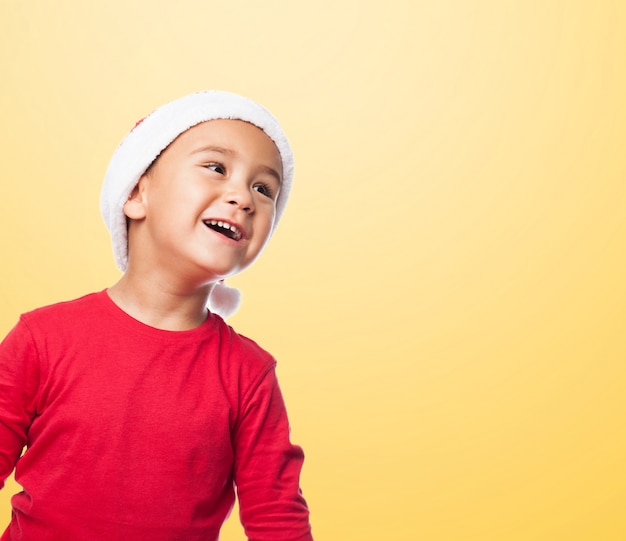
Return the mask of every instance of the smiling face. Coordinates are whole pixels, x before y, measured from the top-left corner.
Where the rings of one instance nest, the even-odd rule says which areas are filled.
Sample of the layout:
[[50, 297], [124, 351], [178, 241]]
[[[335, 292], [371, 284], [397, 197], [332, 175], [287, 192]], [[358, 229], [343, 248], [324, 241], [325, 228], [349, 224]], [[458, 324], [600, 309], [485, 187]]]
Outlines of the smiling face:
[[130, 218], [129, 235], [129, 269], [140, 268], [202, 283], [212, 282], [237, 273], [249, 266], [259, 254], [270, 236], [275, 216], [275, 205], [282, 177], [282, 165], [280, 155], [272, 140], [260, 129], [253, 125], [239, 120], [211, 120], [197, 125], [184, 132], [167, 147], [140, 180], [124, 207], [125, 214]]

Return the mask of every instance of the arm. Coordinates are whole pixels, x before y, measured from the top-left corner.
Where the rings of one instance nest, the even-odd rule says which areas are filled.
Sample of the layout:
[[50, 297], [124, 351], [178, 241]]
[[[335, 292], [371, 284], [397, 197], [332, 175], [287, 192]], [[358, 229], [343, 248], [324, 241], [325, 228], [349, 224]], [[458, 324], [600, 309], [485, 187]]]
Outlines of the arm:
[[35, 398], [37, 393], [39, 378], [37, 367], [37, 354], [29, 331], [24, 323], [20, 321], [0, 344], [0, 488], [2, 488], [7, 477], [11, 474], [22, 451], [27, 442], [28, 429], [35, 414]]
[[290, 443], [288, 421], [283, 398], [272, 366], [257, 386], [244, 399], [242, 416], [232, 435], [235, 454], [234, 476], [239, 498], [241, 520], [249, 541], [312, 541], [311, 531], [308, 518], [309, 512], [299, 487], [299, 477], [304, 457], [301, 448]]

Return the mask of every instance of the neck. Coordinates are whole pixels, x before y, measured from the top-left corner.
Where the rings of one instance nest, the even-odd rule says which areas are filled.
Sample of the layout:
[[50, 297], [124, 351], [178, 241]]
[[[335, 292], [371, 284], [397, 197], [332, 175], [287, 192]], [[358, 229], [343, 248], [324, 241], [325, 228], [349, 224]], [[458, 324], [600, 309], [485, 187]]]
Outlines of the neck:
[[177, 331], [193, 329], [204, 322], [208, 314], [207, 307], [208, 297], [214, 284], [208, 284], [192, 289], [161, 283], [158, 280], [143, 276], [140, 281], [128, 270], [121, 279], [107, 291], [110, 297], [117, 306], [131, 316], [145, 324], [159, 329]]

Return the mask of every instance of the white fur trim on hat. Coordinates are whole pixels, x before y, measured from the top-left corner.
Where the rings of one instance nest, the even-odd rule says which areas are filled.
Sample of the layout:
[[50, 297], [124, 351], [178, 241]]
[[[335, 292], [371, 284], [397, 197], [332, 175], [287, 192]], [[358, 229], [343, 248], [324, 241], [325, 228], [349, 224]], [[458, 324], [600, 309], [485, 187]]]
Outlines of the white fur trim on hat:
[[[100, 205], [103, 218], [111, 236], [116, 264], [122, 271], [126, 270], [128, 262], [127, 222], [123, 207], [129, 196], [143, 174], [164, 149], [183, 132], [202, 122], [219, 119], [234, 119], [248, 122], [263, 130], [274, 142], [280, 154], [283, 168], [283, 177], [279, 194], [276, 203], [276, 213], [273, 228], [275, 228], [284, 210], [292, 184], [294, 167], [292, 152], [288, 141], [276, 119], [271, 113], [257, 103], [236, 94], [220, 91], [206, 91], [188, 95], [161, 106], [138, 123], [124, 139], [114, 153], [106, 172], [101, 193]], [[221, 283], [211, 295], [212, 311], [223, 313], [212, 298], [224, 298], [216, 290], [223, 292]], [[233, 311], [238, 307], [236, 302]]]
[[209, 297], [209, 309], [213, 312], [217, 313], [224, 318], [226, 318], [234, 313], [237, 309], [241, 300], [241, 294], [239, 290], [235, 288], [226, 286], [223, 280], [214, 284]]

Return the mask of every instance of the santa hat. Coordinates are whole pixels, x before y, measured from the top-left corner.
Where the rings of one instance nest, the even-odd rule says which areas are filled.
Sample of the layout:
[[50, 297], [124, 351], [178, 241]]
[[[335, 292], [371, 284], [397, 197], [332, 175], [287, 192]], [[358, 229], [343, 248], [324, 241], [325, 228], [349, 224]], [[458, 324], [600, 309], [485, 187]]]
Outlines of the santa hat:
[[[101, 193], [100, 205], [103, 218], [111, 236], [115, 260], [118, 267], [124, 272], [128, 263], [127, 223], [123, 207], [140, 178], [161, 152], [183, 132], [202, 122], [219, 119], [230, 119], [246, 121], [260, 128], [273, 140], [280, 154], [283, 170], [281, 187], [276, 203], [276, 213], [272, 231], [276, 226], [284, 210], [292, 184], [294, 167], [291, 148], [276, 118], [262, 106], [248, 99], [232, 93], [220, 91], [206, 91], [188, 95], [163, 105], [137, 123], [115, 151], [107, 169]], [[209, 298], [209, 309], [225, 317], [237, 310], [240, 300], [240, 292], [236, 289], [227, 287], [222, 281], [214, 285]]]

